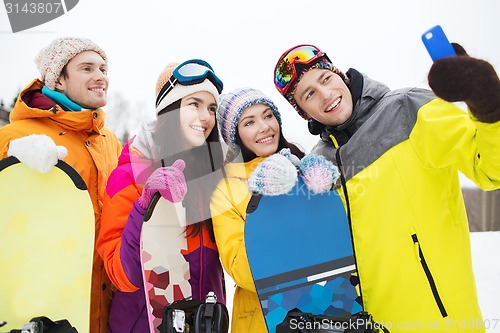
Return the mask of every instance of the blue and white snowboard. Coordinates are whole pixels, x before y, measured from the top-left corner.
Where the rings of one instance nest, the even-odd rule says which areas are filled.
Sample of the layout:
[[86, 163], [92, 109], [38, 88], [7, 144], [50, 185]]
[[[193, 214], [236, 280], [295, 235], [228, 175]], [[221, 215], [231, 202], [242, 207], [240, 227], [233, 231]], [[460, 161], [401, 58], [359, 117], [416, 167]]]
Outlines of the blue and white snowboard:
[[245, 245], [252, 274], [269, 333], [276, 333], [276, 326], [283, 322], [289, 310], [296, 308], [307, 313], [332, 315], [349, 317], [354, 314], [364, 310], [358, 288], [359, 285], [350, 229], [344, 206], [336, 190], [317, 195], [310, 193], [301, 178], [289, 193], [278, 196], [253, 196], [248, 206], [245, 228]]

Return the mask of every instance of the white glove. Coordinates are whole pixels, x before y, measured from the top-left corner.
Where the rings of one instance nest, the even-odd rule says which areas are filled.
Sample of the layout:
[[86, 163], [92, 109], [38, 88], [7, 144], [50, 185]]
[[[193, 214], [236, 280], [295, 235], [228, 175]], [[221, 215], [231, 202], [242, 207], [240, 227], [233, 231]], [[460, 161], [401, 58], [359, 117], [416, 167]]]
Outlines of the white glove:
[[251, 193], [271, 196], [275, 196], [288, 193], [295, 185], [298, 178], [297, 169], [289, 158], [280, 152], [272, 155], [263, 160], [251, 174], [248, 180], [248, 188]]
[[332, 189], [336, 181], [340, 175], [338, 168], [331, 162], [321, 155], [305, 155], [300, 162], [299, 167], [300, 171], [300, 175], [308, 189], [315, 194], [326, 192]]
[[56, 146], [55, 142], [48, 136], [44, 134], [33, 134], [31, 135], [12, 140], [9, 145], [8, 156], [13, 156], [30, 168], [38, 171], [42, 173], [48, 173], [57, 163], [59, 159], [63, 159], [68, 153], [67, 149], [63, 146]]

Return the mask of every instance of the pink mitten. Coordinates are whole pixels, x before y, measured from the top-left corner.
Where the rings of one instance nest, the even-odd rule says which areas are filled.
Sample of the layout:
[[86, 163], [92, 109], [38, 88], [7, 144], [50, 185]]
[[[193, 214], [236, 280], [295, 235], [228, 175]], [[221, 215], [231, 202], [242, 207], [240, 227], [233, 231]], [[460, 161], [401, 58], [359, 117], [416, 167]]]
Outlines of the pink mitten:
[[138, 200], [141, 207], [146, 208], [150, 202], [155, 193], [158, 192], [167, 200], [174, 203], [182, 201], [187, 192], [187, 187], [183, 172], [185, 165], [185, 161], [178, 159], [169, 167], [160, 167], [153, 172], [146, 182], [141, 196]]
[[340, 175], [338, 168], [330, 161], [328, 161], [323, 155], [314, 155], [310, 154], [302, 158], [299, 165], [300, 175], [306, 185], [307, 188], [315, 194], [326, 192], [332, 189], [336, 181]]

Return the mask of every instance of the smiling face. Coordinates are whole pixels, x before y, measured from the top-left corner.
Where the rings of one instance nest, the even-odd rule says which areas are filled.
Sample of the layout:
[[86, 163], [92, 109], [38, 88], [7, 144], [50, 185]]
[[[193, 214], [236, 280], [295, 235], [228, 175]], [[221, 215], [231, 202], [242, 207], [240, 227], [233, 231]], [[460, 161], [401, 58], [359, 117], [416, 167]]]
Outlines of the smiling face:
[[109, 82], [107, 75], [107, 65], [103, 58], [97, 53], [93, 51], [83, 51], [71, 59], [65, 67], [65, 75], [61, 74], [56, 83], [56, 90], [64, 94], [71, 100], [84, 108], [91, 109], [96, 109], [105, 106], [107, 102], [107, 91]]
[[215, 124], [215, 113], [217, 109], [217, 104], [215, 98], [211, 93], [204, 91], [198, 91], [181, 99], [180, 116], [180, 129], [189, 147], [184, 147], [187, 148], [201, 146], [214, 128]]
[[265, 104], [255, 104], [245, 109], [240, 116], [238, 123], [238, 134], [243, 145], [250, 150], [256, 155], [262, 157], [266, 157], [277, 152], [280, 135], [280, 128], [277, 120], [271, 108]]
[[334, 126], [342, 124], [349, 119], [353, 110], [352, 96], [347, 86], [339, 75], [327, 69], [321, 69], [315, 68], [306, 72], [298, 84], [294, 96], [294, 98], [298, 106], [312, 118], [325, 125]]

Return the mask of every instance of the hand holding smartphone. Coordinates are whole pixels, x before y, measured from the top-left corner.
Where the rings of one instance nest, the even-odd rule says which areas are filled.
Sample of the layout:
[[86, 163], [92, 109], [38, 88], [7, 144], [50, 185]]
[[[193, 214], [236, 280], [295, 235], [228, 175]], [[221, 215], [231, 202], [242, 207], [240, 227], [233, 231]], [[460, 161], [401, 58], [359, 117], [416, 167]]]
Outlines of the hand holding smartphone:
[[456, 55], [454, 48], [448, 40], [443, 30], [440, 25], [437, 25], [423, 33], [421, 38], [427, 50], [433, 61], [435, 61], [442, 58]]

